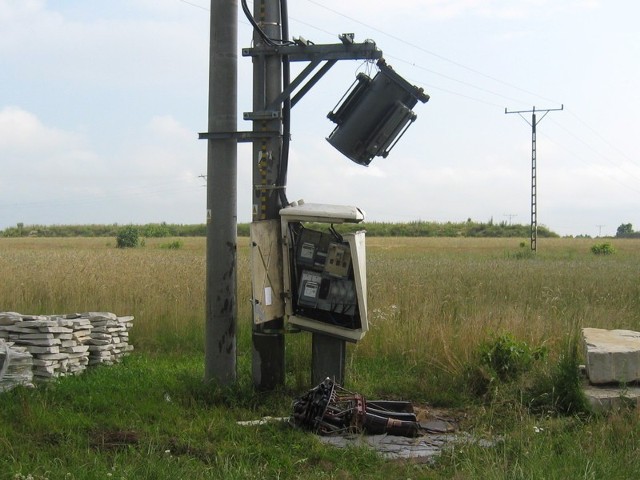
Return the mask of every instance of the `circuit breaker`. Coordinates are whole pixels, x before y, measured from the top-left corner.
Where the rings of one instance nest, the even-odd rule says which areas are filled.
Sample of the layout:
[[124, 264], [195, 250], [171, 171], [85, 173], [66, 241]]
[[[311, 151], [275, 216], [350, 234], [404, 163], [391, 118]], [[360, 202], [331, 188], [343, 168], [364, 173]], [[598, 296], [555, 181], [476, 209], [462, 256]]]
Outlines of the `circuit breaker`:
[[323, 333], [353, 342], [360, 340], [368, 329], [366, 291], [365, 231], [341, 234], [332, 225], [343, 223], [358, 223], [364, 219], [364, 214], [356, 207], [316, 204], [298, 204], [280, 210], [282, 225], [283, 245], [285, 314], [289, 324], [303, 330]]

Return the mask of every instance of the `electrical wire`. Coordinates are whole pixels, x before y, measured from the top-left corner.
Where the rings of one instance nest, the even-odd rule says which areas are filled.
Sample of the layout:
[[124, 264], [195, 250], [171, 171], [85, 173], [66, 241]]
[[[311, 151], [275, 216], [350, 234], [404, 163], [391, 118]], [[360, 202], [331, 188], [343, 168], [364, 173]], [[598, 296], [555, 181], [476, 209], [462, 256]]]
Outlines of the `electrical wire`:
[[[241, 0], [241, 6], [244, 13], [246, 17], [249, 21], [255, 30], [267, 45], [274, 47], [288, 45], [294, 44], [286, 39], [275, 39], [268, 36], [262, 29], [253, 16], [247, 4], [247, 0]], [[280, 7], [282, 11], [282, 4], [287, 2], [284, 0], [280, 0]], [[286, 11], [286, 4], [285, 9]]]
[[[524, 93], [554, 103], [559, 103], [554, 100], [495, 77], [468, 66], [399, 37], [367, 23], [354, 18], [323, 4], [316, 0], [306, 0], [310, 3], [363, 26], [434, 57], [480, 76]], [[414, 62], [390, 55], [385, 56], [415, 68], [491, 95], [519, 103], [527, 103], [522, 101], [450, 76], [434, 71]], [[242, 0], [243, 10], [253, 26], [266, 43], [272, 46], [288, 44], [288, 21], [286, 0], [281, 0], [280, 5], [283, 22], [283, 39], [275, 41], [267, 36], [260, 28], [248, 11], [246, 0]], [[288, 156], [290, 136], [290, 106], [283, 106], [283, 124], [286, 117], [286, 126], [283, 125], [283, 144], [281, 160], [281, 169], [278, 176], [278, 185], [286, 185], [286, 173], [288, 166]], [[422, 80], [411, 80], [413, 83], [494, 107], [504, 108], [502, 105], [468, 95], [446, 88], [426, 83]], [[599, 152], [585, 141], [564, 127], [559, 122], [553, 121], [558, 125], [600, 157], [611, 163], [629, 176], [637, 178], [634, 174], [629, 172]], [[566, 109], [575, 118], [593, 132], [610, 147], [616, 150], [632, 164], [637, 164], [629, 156], [602, 136], [599, 132], [588, 125], [570, 109]], [[334, 35], [334, 33], [293, 17], [294, 21], [329, 35]], [[569, 152], [581, 162], [588, 163], [582, 157], [556, 141], [549, 139], [554, 143]], [[639, 191], [611, 176], [607, 175], [621, 185], [634, 191]], [[280, 189], [283, 204], [287, 204], [284, 188]], [[288, 85], [284, 78], [286, 68], [283, 62], [283, 84]], [[184, 3], [202, 8], [185, 0], [179, 0]]]
[[504, 81], [473, 68], [434, 52], [416, 44], [410, 42], [376, 27], [349, 16], [327, 6], [315, 0], [307, 0], [307, 2], [314, 4], [344, 18], [359, 24], [375, 31], [411, 47], [435, 57], [441, 60], [461, 68], [488, 79], [528, 94], [553, 103], [561, 103], [517, 86], [511, 83]]
[[[278, 190], [282, 207], [289, 204], [286, 193], [287, 177], [290, 147], [291, 125], [291, 99], [288, 95], [283, 103], [282, 114], [283, 134], [280, 155], [279, 169], [277, 179], [277, 185], [281, 187]], [[288, 42], [289, 36], [289, 32], [288, 9], [287, 0], [280, 0], [281, 30], [282, 37], [285, 42]], [[283, 90], [286, 90], [290, 85], [290, 61], [288, 55], [282, 55], [282, 68]]]

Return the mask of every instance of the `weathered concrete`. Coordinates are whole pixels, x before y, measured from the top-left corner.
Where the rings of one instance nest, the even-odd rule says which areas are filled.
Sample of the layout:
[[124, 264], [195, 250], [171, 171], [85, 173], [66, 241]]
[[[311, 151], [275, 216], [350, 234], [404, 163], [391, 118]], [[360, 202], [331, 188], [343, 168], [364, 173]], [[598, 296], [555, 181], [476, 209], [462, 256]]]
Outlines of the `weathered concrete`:
[[630, 383], [640, 381], [640, 332], [625, 330], [609, 330], [593, 328], [584, 328], [582, 332], [584, 341], [587, 375], [590, 383], [596, 385], [615, 383]]
[[640, 407], [640, 387], [635, 386], [622, 388], [618, 387], [607, 387], [591, 385], [585, 385], [583, 390], [585, 395], [593, 410], [599, 412], [613, 410], [624, 407], [629, 407], [636, 408]]

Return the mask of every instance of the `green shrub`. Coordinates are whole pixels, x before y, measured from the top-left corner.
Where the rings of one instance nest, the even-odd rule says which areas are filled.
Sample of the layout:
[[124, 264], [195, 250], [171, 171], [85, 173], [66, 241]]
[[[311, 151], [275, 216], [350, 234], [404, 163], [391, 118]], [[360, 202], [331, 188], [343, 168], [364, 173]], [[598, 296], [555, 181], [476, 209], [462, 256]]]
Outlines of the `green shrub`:
[[602, 243], [600, 244], [596, 244], [591, 247], [591, 250], [593, 254], [598, 255], [605, 255], [614, 254], [615, 250], [610, 243]]
[[178, 249], [182, 248], [183, 244], [184, 243], [180, 240], [176, 240], [171, 242], [161, 244], [159, 248], [166, 249]]
[[533, 349], [525, 342], [516, 341], [509, 333], [502, 335], [491, 341], [487, 341], [480, 346], [480, 363], [488, 368], [494, 374], [494, 377], [503, 382], [515, 380], [530, 369], [534, 361], [543, 357], [546, 355], [546, 350], [543, 346]]
[[569, 341], [560, 357], [548, 373], [537, 376], [532, 385], [524, 392], [523, 399], [534, 412], [551, 412], [563, 415], [577, 415], [590, 413], [591, 409], [583, 390], [583, 381], [580, 371], [580, 364], [577, 339], [573, 338]]
[[165, 222], [158, 224], [148, 224], [142, 227], [142, 233], [144, 237], [151, 238], [160, 238], [170, 236], [170, 230], [167, 224]]
[[130, 226], [125, 226], [119, 229], [116, 239], [116, 244], [117, 248], [132, 248], [138, 246], [139, 242], [139, 233], [138, 228], [132, 225], [128, 225]]

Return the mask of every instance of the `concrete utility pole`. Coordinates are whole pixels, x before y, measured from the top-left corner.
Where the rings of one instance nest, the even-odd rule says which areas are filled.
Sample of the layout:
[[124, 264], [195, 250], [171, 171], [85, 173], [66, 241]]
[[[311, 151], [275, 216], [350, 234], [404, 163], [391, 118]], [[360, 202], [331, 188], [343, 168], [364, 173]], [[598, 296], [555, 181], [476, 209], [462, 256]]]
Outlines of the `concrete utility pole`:
[[[532, 158], [531, 187], [531, 233], [530, 237], [531, 241], [531, 250], [536, 253], [537, 249], [537, 170], [536, 147], [536, 125], [551, 111], [560, 111], [564, 109], [562, 104], [560, 109], [552, 109], [536, 110], [536, 106], [533, 106], [532, 110], [520, 111], [509, 111], [505, 107], [505, 114], [516, 113], [520, 115], [532, 128]], [[532, 118], [530, 123], [521, 113], [532, 113]], [[536, 119], [536, 111], [544, 113], [540, 119]]]
[[208, 140], [207, 168], [207, 232], [206, 255], [206, 309], [205, 332], [205, 381], [216, 381], [223, 386], [236, 382], [237, 280], [236, 253], [237, 241], [237, 145], [234, 136], [213, 134], [223, 132], [235, 132], [237, 128], [237, 23], [238, 5], [236, 0], [212, 0], [210, 20], [210, 57], [208, 134], [199, 136]]
[[[288, 41], [287, 2], [282, 0], [254, 0], [254, 11], [250, 12], [246, 0], [241, 0], [242, 9], [254, 28], [253, 46], [242, 50], [243, 56], [251, 56], [253, 63], [253, 111], [244, 113], [242, 118], [253, 122], [253, 131], [237, 131], [236, 119], [237, 95], [237, 0], [212, 0], [211, 17], [211, 60], [209, 110], [209, 132], [200, 133], [200, 138], [209, 140], [207, 187], [207, 312], [205, 362], [205, 377], [224, 383], [235, 381], [236, 324], [237, 309], [236, 294], [236, 178], [237, 142], [253, 142], [252, 161], [253, 169], [251, 242], [253, 299], [252, 370], [254, 387], [260, 390], [269, 390], [285, 384], [285, 355], [284, 324], [285, 306], [283, 253], [280, 211], [288, 203], [285, 193], [290, 124], [290, 110], [329, 70], [338, 60], [381, 59], [382, 53], [372, 41], [354, 43], [352, 34], [340, 34], [340, 44], [318, 45], [299, 39], [293, 42]], [[318, 369], [344, 370], [344, 341], [327, 337], [320, 339], [314, 334], [314, 363]], [[290, 61], [309, 62], [294, 80], [290, 79], [289, 65]]]
[[[257, 136], [262, 132], [278, 132], [278, 136], [266, 136], [253, 141], [253, 161], [252, 222], [279, 220], [279, 210], [283, 207], [278, 190], [285, 185], [278, 185], [278, 176], [280, 169], [282, 142], [282, 111], [279, 105], [274, 117], [274, 111], [266, 109], [282, 93], [282, 59], [279, 54], [253, 56], [253, 112], [245, 115], [245, 119], [253, 120], [253, 131]], [[253, 350], [252, 361], [252, 374], [254, 386], [260, 390], [271, 390], [285, 383], [285, 354], [284, 321], [282, 317], [260, 324], [254, 324], [252, 335]], [[284, 40], [279, 0], [254, 0], [253, 17], [268, 38]], [[253, 40], [255, 48], [267, 46], [265, 38], [255, 30]], [[274, 281], [281, 281], [282, 274], [274, 276]]]

